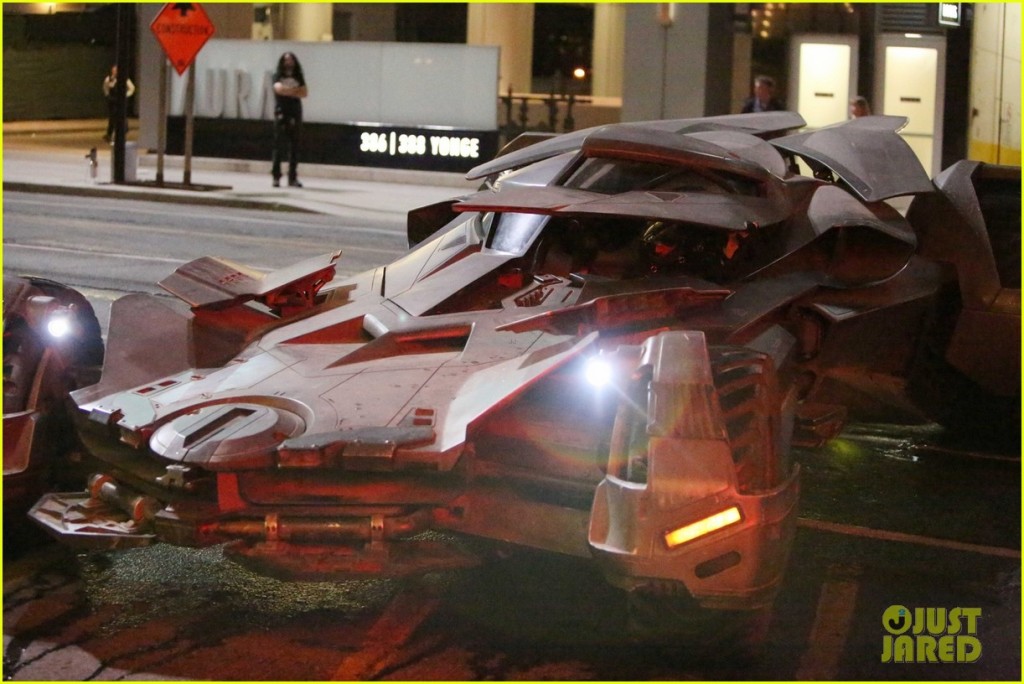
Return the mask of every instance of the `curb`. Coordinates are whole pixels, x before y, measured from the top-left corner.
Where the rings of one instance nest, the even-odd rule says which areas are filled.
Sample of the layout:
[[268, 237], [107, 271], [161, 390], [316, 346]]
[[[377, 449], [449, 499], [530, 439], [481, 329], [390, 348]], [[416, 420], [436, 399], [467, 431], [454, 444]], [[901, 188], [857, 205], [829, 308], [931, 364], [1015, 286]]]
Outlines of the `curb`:
[[[299, 176], [332, 180], [341, 180], [449, 187], [466, 191], [474, 191], [480, 183], [467, 180], [463, 174], [451, 172], [399, 169], [307, 163], [301, 163]], [[266, 160], [254, 160], [208, 157], [192, 157], [191, 170], [242, 173], [267, 176], [269, 182], [271, 163]], [[138, 168], [155, 169], [157, 165], [157, 154], [152, 152], [139, 152], [138, 157]], [[165, 155], [163, 168], [179, 170], [184, 167], [184, 158], [179, 155]]]
[[[157, 191], [143, 189], [135, 190], [132, 185], [118, 186], [117, 188], [42, 184], [13, 181], [3, 181], [3, 191], [107, 198], [176, 203], [186, 203], [191, 205], [212, 206], [241, 209], [250, 209], [304, 213], [321, 213], [293, 205], [274, 201], [264, 201], [203, 195], [201, 190], [178, 190], [173, 188]], [[178, 192], [190, 194], [173, 194]]]

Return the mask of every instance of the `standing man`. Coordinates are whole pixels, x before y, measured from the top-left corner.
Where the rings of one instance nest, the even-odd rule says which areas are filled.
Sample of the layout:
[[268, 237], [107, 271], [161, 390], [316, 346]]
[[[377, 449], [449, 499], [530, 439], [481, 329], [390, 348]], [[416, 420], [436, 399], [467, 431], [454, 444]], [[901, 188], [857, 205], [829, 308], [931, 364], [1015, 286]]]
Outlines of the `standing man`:
[[775, 83], [774, 79], [766, 75], [759, 75], [754, 78], [753, 95], [745, 101], [742, 109], [742, 113], [762, 112], [784, 110], [784, 105], [775, 96]]
[[859, 95], [850, 100], [850, 118], [859, 118], [863, 116], [871, 115], [871, 109], [867, 99], [863, 96]]
[[292, 187], [302, 187], [297, 176], [298, 155], [302, 120], [302, 99], [309, 94], [304, 78], [302, 67], [294, 54], [286, 51], [279, 59], [273, 79], [273, 88], [275, 96], [274, 135], [274, 147], [272, 159], [273, 187], [279, 187], [282, 173], [281, 168], [285, 144], [288, 148], [288, 185]]
[[[108, 106], [108, 122], [106, 132], [102, 139], [107, 142], [111, 142], [116, 125], [118, 114], [117, 101], [114, 91], [118, 77], [118, 66], [115, 64], [111, 66], [110, 72], [104, 79], [102, 85], [102, 90]], [[135, 87], [131, 79], [127, 78], [125, 86], [125, 99], [130, 98], [134, 93]]]

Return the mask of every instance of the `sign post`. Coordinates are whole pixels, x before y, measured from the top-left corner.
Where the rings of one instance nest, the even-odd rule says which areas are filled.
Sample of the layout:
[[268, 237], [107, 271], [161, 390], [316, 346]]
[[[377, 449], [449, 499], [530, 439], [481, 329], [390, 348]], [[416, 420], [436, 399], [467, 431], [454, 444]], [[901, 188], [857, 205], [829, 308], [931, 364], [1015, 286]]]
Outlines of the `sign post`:
[[[189, 69], [189, 92], [194, 92], [194, 63], [195, 57], [214, 32], [214, 27], [205, 11], [196, 3], [166, 3], [150, 25], [150, 28], [172, 65], [180, 76]], [[191, 159], [194, 103], [192, 97], [188, 97], [185, 104], [186, 134], [183, 184], [191, 185]], [[163, 158], [166, 141], [166, 108], [161, 107], [157, 178], [159, 184], [163, 183]], [[167, 86], [167, 68], [161, 68], [161, 98], [165, 97]]]
[[116, 110], [112, 160], [112, 182], [116, 184], [126, 183], [125, 167], [126, 157], [127, 115], [127, 96], [126, 85], [132, 71], [131, 64], [130, 33], [134, 24], [134, 6], [127, 4], [118, 4], [116, 12], [117, 21], [116, 34], [116, 62], [119, 72], [112, 93]]

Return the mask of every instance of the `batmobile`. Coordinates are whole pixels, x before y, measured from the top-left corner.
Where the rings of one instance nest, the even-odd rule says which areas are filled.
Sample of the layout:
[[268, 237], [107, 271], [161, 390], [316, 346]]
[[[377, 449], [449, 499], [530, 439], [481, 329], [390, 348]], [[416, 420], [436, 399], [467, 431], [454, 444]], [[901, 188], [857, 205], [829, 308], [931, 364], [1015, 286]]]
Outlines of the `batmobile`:
[[[409, 213], [410, 252], [393, 263], [341, 281], [332, 277], [340, 251], [268, 274], [210, 256], [181, 266], [159, 284], [178, 299], [131, 294], [114, 303], [101, 374], [86, 381], [99, 335], [87, 302], [53, 283], [23, 278], [5, 283], [5, 476], [16, 483], [66, 451], [74, 462], [45, 470], [50, 477], [88, 468], [84, 491], [50, 491], [31, 507], [29, 516], [66, 544], [84, 548], [117, 548], [161, 542], [192, 546], [224, 544], [227, 555], [263, 573], [301, 580], [424, 573], [474, 562], [463, 536], [592, 559], [611, 583], [625, 591], [637, 626], [657, 626], [702, 610], [750, 612], [770, 605], [783, 577], [798, 512], [799, 466], [790, 457], [793, 444], [822, 444], [850, 417], [937, 421], [975, 437], [998, 435], [1020, 440], [1020, 169], [963, 161], [931, 180], [898, 133], [904, 118], [866, 117], [807, 133], [798, 113], [777, 112], [604, 126], [554, 137], [526, 136], [468, 175], [483, 182], [479, 191]], [[67, 315], [82, 344], [48, 344], [42, 326]], [[73, 423], [80, 447], [53, 443], [66, 418]]]

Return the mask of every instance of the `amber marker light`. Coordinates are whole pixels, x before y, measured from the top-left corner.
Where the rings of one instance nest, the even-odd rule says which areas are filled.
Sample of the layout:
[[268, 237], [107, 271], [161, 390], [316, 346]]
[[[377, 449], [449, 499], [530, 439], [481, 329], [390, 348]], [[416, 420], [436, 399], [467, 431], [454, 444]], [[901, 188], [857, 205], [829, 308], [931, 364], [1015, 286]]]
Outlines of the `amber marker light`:
[[705, 518], [665, 533], [664, 537], [667, 547], [672, 549], [738, 522], [743, 518], [738, 507], [734, 506]]

